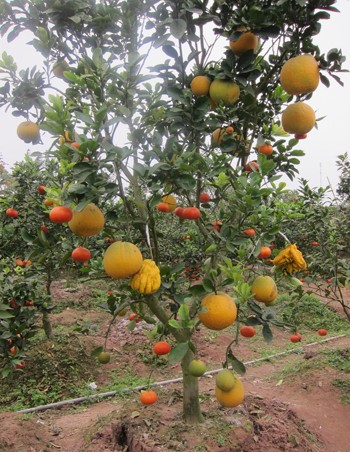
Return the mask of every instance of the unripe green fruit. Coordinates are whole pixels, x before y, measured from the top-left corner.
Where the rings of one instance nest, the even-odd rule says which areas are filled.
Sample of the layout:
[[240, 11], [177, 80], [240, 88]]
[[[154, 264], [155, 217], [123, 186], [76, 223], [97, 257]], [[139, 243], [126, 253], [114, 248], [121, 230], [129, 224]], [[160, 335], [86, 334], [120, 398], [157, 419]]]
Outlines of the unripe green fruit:
[[189, 365], [189, 372], [192, 376], [196, 377], [199, 377], [203, 375], [206, 371], [206, 365], [203, 361], [198, 359], [195, 359], [191, 361]]
[[216, 386], [223, 391], [227, 392], [231, 390], [235, 386], [237, 379], [233, 373], [233, 372], [228, 369], [223, 369], [217, 374], [216, 379]]
[[98, 356], [98, 360], [101, 364], [105, 364], [109, 363], [110, 359], [110, 353], [106, 352], [101, 352]]

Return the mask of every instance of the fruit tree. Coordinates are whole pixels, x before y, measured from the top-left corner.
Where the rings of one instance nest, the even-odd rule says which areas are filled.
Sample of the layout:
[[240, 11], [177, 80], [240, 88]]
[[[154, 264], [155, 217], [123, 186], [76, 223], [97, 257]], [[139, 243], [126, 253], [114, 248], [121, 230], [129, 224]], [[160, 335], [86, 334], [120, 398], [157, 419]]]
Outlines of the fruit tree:
[[[197, 352], [191, 338], [199, 326], [221, 330], [234, 323], [255, 324], [268, 340], [272, 336], [269, 324], [274, 317], [263, 315], [277, 295], [277, 286], [269, 280], [268, 296], [255, 300], [250, 286], [255, 278], [272, 270], [269, 245], [280, 231], [280, 222], [274, 217], [275, 201], [285, 190], [286, 184], [278, 181], [284, 172], [291, 180], [297, 172], [298, 157], [303, 155], [293, 134], [315, 133], [316, 117], [311, 103], [320, 81], [329, 87], [331, 78], [340, 81], [338, 75], [344, 59], [340, 50], [333, 49], [325, 54], [313, 41], [323, 21], [336, 11], [335, 0], [291, 1], [238, 0], [234, 1], [183, 0], [173, 1], [143, 0], [48, 0], [4, 1], [0, 3], [1, 33], [8, 41], [16, 40], [24, 30], [33, 34], [30, 43], [42, 57], [42, 66], [21, 71], [12, 57], [4, 52], [0, 61], [1, 79], [0, 102], [20, 118], [19, 137], [33, 146], [41, 139], [48, 145], [42, 160], [51, 159], [59, 165], [58, 178], [50, 184], [58, 193], [59, 205], [51, 216], [55, 228], [68, 223], [67, 235], [80, 229], [85, 241], [76, 244], [89, 249], [89, 229], [101, 234], [99, 215], [95, 224], [77, 225], [79, 214], [92, 204], [103, 210], [107, 223], [101, 227], [115, 231], [119, 240], [100, 250], [100, 270], [120, 284], [118, 303], [109, 303], [113, 316], [128, 305], [143, 319], [154, 324], [160, 341], [173, 342], [168, 360], [181, 361], [183, 377], [183, 405], [185, 420], [200, 422], [198, 378], [190, 372]], [[172, 246], [160, 225], [190, 223], [198, 248], [202, 250], [201, 279], [196, 285], [183, 277], [184, 263], [180, 260], [168, 263], [163, 254]], [[227, 368], [230, 362], [238, 372], [242, 367], [230, 348], [226, 353], [225, 368], [232, 384], [216, 387], [217, 400], [224, 406], [233, 407], [243, 402], [244, 390], [241, 380]], [[147, 391], [141, 395], [143, 404], [155, 403], [157, 396]], [[266, 143], [271, 144], [274, 153], [259, 153], [258, 148]], [[299, 258], [294, 266], [282, 268], [288, 274], [302, 268]], [[209, 193], [205, 203], [201, 203], [202, 192]], [[248, 236], [243, 231], [255, 230], [255, 235]], [[259, 284], [256, 295], [265, 289]]]

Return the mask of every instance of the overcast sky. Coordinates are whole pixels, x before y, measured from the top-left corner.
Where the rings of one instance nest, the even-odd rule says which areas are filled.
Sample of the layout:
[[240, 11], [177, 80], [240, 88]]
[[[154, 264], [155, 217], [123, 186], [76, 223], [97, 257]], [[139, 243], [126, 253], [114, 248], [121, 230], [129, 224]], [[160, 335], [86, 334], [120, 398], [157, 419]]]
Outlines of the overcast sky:
[[[318, 129], [313, 129], [305, 140], [300, 140], [298, 148], [303, 149], [306, 154], [301, 160], [299, 167], [300, 176], [308, 180], [311, 187], [325, 186], [329, 184], [336, 190], [339, 178], [336, 165], [337, 156], [346, 152], [350, 153], [349, 123], [350, 73], [342, 73], [341, 77], [344, 83], [344, 88], [332, 79], [330, 88], [325, 88], [321, 83], [308, 103], [316, 112], [316, 118], [326, 116], [323, 120], [318, 123]], [[344, 68], [350, 70], [350, 41], [349, 37], [350, 5], [350, 0], [339, 0], [336, 5], [341, 13], [332, 13], [330, 21], [322, 21], [322, 28], [320, 34], [315, 37], [315, 41], [320, 47], [321, 51], [326, 53], [333, 48], [341, 48], [346, 60]], [[8, 170], [17, 161], [22, 160], [28, 148], [31, 151], [35, 150], [44, 151], [46, 146], [38, 146], [27, 145], [17, 137], [16, 132], [17, 125], [23, 119], [13, 117], [10, 110], [6, 112], [4, 108], [0, 110], [0, 120], [2, 135], [0, 154]], [[13, 55], [19, 67], [24, 68], [31, 67], [35, 59], [34, 49], [23, 44], [30, 39], [23, 40], [21, 44], [15, 42], [9, 45], [3, 37], [1, 41], [1, 49]], [[299, 184], [297, 180], [291, 182], [286, 178], [289, 188], [297, 188]]]

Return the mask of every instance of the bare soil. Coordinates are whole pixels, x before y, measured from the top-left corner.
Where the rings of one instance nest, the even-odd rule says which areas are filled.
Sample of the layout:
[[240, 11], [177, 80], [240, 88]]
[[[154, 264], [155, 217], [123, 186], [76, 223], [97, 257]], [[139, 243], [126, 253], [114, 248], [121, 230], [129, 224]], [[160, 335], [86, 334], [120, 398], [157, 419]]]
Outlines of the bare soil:
[[[332, 382], [340, 373], [331, 367], [319, 368], [310, 366], [311, 371], [301, 372], [292, 378], [282, 378], [280, 372], [288, 366], [306, 361], [311, 364], [325, 348], [349, 348], [349, 337], [345, 336], [309, 347], [304, 344], [298, 347], [299, 353], [290, 353], [264, 361], [249, 364], [243, 380], [246, 393], [245, 403], [234, 409], [224, 409], [217, 404], [214, 392], [214, 374], [200, 378], [201, 405], [205, 421], [199, 425], [185, 424], [182, 419], [181, 382], [158, 386], [159, 401], [148, 408], [140, 404], [138, 390], [122, 396], [105, 398], [98, 402], [88, 402], [27, 414], [9, 412], [0, 414], [0, 451], [12, 452], [41, 452], [55, 450], [70, 452], [128, 451], [132, 452], [183, 451], [208, 451], [212, 452], [249, 451], [349, 452], [350, 404], [342, 404], [339, 391]], [[144, 332], [149, 327], [142, 322], [131, 332], [127, 329], [128, 319], [122, 318], [113, 325], [107, 346], [112, 355], [111, 363], [100, 367], [96, 381], [97, 390], [110, 379], [112, 370], [131, 368], [134, 374], [148, 376], [152, 367], [152, 381], [160, 381], [180, 377], [179, 365], [151, 365], [141, 358], [148, 355], [152, 342]], [[57, 284], [57, 296], [71, 302], [71, 306], [59, 314], [52, 315], [53, 324], [64, 326], [72, 325], [83, 319], [97, 323], [98, 331], [81, 337], [81, 341], [89, 354], [94, 347], [102, 344], [109, 318], [106, 314], [92, 310], [84, 312], [75, 308], [88, 295], [85, 288], [78, 293], [67, 292]], [[228, 331], [218, 334], [202, 329], [196, 333], [194, 341], [200, 343], [200, 357], [206, 361], [210, 370], [220, 369], [225, 348], [233, 340]], [[247, 339], [235, 347], [235, 353], [244, 362], [258, 359], [261, 355], [261, 345]], [[274, 338], [277, 343], [289, 345], [289, 335], [276, 331]]]

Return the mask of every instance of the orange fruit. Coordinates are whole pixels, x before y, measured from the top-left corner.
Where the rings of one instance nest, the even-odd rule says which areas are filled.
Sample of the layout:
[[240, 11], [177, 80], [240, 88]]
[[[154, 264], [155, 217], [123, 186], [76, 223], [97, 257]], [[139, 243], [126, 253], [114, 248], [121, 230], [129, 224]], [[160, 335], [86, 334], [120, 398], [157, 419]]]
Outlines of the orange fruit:
[[215, 391], [216, 397], [218, 401], [222, 406], [230, 408], [235, 407], [243, 403], [244, 399], [244, 387], [242, 381], [236, 376], [236, 382], [233, 388], [229, 391], [223, 391], [216, 386]]
[[72, 219], [73, 213], [71, 209], [65, 206], [55, 206], [57, 207], [53, 207], [49, 214], [49, 217], [52, 222], [58, 224], [69, 222]]
[[328, 333], [329, 332], [325, 329], [319, 329], [318, 332], [319, 335], [322, 336], [326, 336]]
[[290, 341], [294, 343], [300, 342], [301, 339], [298, 334], [294, 334], [290, 336]]
[[201, 305], [204, 311], [199, 311], [198, 316], [202, 324], [208, 328], [214, 330], [221, 330], [231, 325], [236, 320], [237, 314], [237, 308], [233, 299], [225, 293], [213, 293], [207, 294], [201, 301]]
[[107, 274], [113, 278], [120, 279], [132, 276], [140, 270], [143, 262], [143, 258], [141, 253], [137, 246], [129, 242], [125, 242], [119, 241], [120, 242], [115, 242], [110, 245], [105, 252], [103, 259], [103, 265]]
[[277, 287], [275, 281], [269, 276], [264, 276], [260, 275], [255, 278], [251, 287], [252, 292], [256, 301], [266, 303], [270, 303], [274, 301], [277, 297], [278, 293]]
[[244, 169], [245, 169], [246, 172], [250, 172], [257, 171], [259, 168], [259, 166], [257, 162], [255, 161], [251, 161], [246, 164]]
[[168, 343], [164, 341], [159, 341], [161, 342], [157, 342], [153, 347], [153, 352], [158, 355], [164, 355], [168, 354], [171, 350], [171, 345]]
[[319, 67], [315, 58], [310, 54], [304, 54], [293, 57], [286, 61], [282, 67], [280, 74], [280, 81], [283, 89], [288, 93], [294, 95], [310, 93], [316, 90], [318, 86], [320, 77], [319, 76]]
[[47, 206], [52, 206], [54, 203], [52, 199], [47, 198], [47, 199], [44, 200], [44, 204]]
[[154, 403], [158, 400], [158, 396], [156, 392], [152, 390], [148, 390], [146, 391], [142, 391], [140, 395], [140, 402], [145, 405], [150, 405]]
[[273, 147], [269, 144], [266, 143], [258, 147], [258, 153], [260, 154], [267, 155], [267, 156], [272, 154], [273, 152]]
[[157, 207], [156, 205], [158, 211], [165, 213], [169, 213], [170, 211], [169, 206], [168, 204], [164, 202], [161, 202], [157, 204]]
[[88, 249], [81, 246], [74, 249], [71, 254], [72, 259], [76, 261], [83, 262], [89, 261], [91, 257], [91, 253]]
[[199, 75], [195, 77], [194, 77], [191, 82], [191, 90], [194, 96], [205, 96], [209, 94], [209, 90], [211, 82], [211, 81], [208, 76], [203, 75]]
[[226, 129], [226, 133], [230, 135], [233, 134], [234, 130], [235, 129], [231, 126], [228, 126]]
[[35, 123], [31, 121], [25, 121], [21, 123], [20, 123], [17, 128], [17, 136], [26, 143], [35, 143], [39, 140], [40, 136], [40, 130], [39, 126]]
[[249, 50], [253, 50], [254, 52], [257, 50], [258, 44], [258, 39], [257, 35], [256, 35], [251, 32], [244, 32], [235, 40], [230, 40], [229, 45], [232, 51], [235, 55], [240, 56], [242, 55]]
[[8, 208], [5, 213], [8, 216], [12, 218], [17, 218], [18, 216], [18, 211], [13, 208]]
[[265, 246], [262, 246], [260, 250], [260, 252], [257, 257], [260, 258], [266, 258], [270, 257], [272, 252], [270, 248]]
[[42, 195], [46, 194], [46, 187], [42, 185], [39, 185], [37, 189], [39, 194]]
[[98, 234], [103, 230], [105, 222], [104, 214], [102, 212], [94, 203], [89, 203], [85, 208], [80, 211], [73, 210], [73, 218], [69, 221], [68, 225], [71, 231], [78, 236], [83, 237], [90, 237], [94, 236]]
[[252, 326], [251, 326], [245, 325], [247, 326], [242, 326], [240, 330], [240, 333], [243, 337], [250, 338], [254, 336], [255, 336], [256, 332], [255, 328]]
[[169, 194], [162, 197], [162, 202], [168, 205], [169, 210], [167, 211], [172, 212], [176, 209], [176, 201], [173, 195]]
[[211, 201], [211, 199], [210, 195], [204, 192], [203, 191], [200, 195], [200, 203], [206, 203]]
[[238, 85], [232, 81], [223, 80], [219, 79], [215, 79], [210, 85], [209, 94], [211, 99], [216, 105], [221, 103], [226, 106], [231, 106], [235, 104], [239, 98], [240, 93], [240, 89]]
[[246, 229], [243, 231], [245, 235], [249, 237], [253, 237], [255, 234], [255, 230], [251, 228], [252, 229]]
[[180, 218], [192, 220], [196, 220], [197, 219], [201, 216], [200, 210], [198, 208], [194, 207], [186, 207], [182, 209], [181, 216]]
[[296, 134], [305, 134], [311, 131], [315, 124], [316, 118], [314, 110], [307, 104], [303, 102], [296, 102], [296, 103], [288, 105], [286, 109], [283, 111], [281, 119], [283, 128], [286, 132]]

